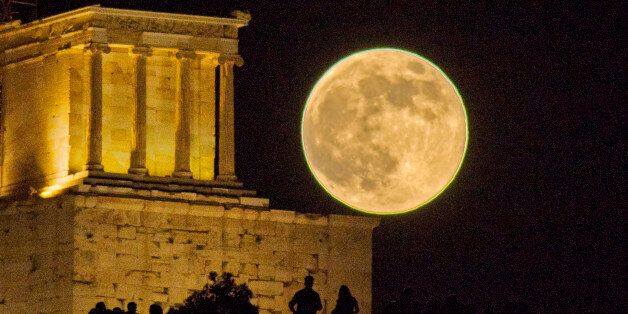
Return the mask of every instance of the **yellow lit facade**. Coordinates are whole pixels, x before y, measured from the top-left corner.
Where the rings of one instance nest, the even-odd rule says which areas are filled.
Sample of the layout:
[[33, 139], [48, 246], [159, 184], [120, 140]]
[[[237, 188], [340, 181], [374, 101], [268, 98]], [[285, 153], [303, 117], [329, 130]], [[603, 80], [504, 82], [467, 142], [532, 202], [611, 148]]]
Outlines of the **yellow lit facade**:
[[248, 24], [249, 15], [238, 11], [231, 17], [208, 17], [112, 9], [91, 6], [24, 25], [17, 22], [0, 25], [0, 276], [0, 313], [86, 313], [102, 300], [109, 308], [124, 307], [132, 301], [138, 304], [138, 312], [146, 312], [151, 304], [158, 303], [166, 310], [206, 284], [208, 271], [232, 272], [240, 283], [247, 283], [257, 296], [252, 300], [263, 313], [288, 312], [287, 301], [301, 287], [304, 275], [313, 274], [327, 313], [333, 308], [340, 283], [352, 286], [364, 312], [370, 312], [371, 288], [371, 234], [378, 221], [367, 217], [303, 214], [292, 211], [271, 209], [268, 200], [245, 188], [235, 175], [233, 68], [243, 64], [238, 54], [238, 29]]
[[[1, 49], [5, 50], [0, 65], [2, 120], [4, 130], [2, 134], [1, 195], [21, 194], [32, 188], [42, 189], [50, 179], [72, 176], [90, 168], [90, 150], [99, 150], [98, 169], [110, 173], [127, 174], [133, 167], [133, 155], [139, 135], [144, 141], [142, 168], [147, 175], [161, 177], [181, 175], [202, 180], [215, 180], [220, 174], [215, 168], [218, 151], [216, 145], [217, 77], [220, 67], [237, 65], [237, 29], [247, 23], [247, 19], [194, 17], [192, 21], [178, 20], [179, 25], [152, 25], [164, 15], [90, 7], [22, 26], [17, 23], [6, 24], [0, 30]], [[90, 120], [94, 101], [99, 102], [101, 135], [92, 136]], [[233, 147], [228, 147], [222, 153], [226, 161], [224, 178], [233, 179]], [[142, 97], [145, 113], [143, 131], [138, 135], [137, 111], [138, 97]], [[146, 50], [142, 73], [138, 72], [136, 47]], [[94, 74], [95, 54], [99, 57], [98, 74]], [[95, 136], [100, 147], [91, 148], [90, 142]], [[186, 106], [186, 117], [181, 121], [181, 106]], [[225, 105], [232, 111], [233, 100], [227, 98]], [[233, 77], [228, 77], [227, 88], [233, 88]], [[138, 80], [143, 80], [143, 92], [138, 92]], [[233, 120], [224, 122], [233, 131]], [[177, 147], [183, 148], [177, 160]], [[185, 75], [181, 70], [185, 62]], [[188, 54], [181, 58], [181, 52]]]

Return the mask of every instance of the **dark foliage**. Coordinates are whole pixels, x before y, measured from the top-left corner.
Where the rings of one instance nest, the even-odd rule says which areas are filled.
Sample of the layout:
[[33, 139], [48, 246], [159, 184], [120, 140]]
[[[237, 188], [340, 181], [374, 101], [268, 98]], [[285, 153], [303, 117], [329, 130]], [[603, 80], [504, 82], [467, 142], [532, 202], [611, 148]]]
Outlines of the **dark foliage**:
[[206, 284], [202, 290], [194, 292], [185, 300], [184, 304], [180, 304], [176, 305], [167, 312], [170, 314], [193, 314], [197, 313], [210, 314], [240, 314], [259, 313], [258, 308], [249, 302], [253, 295], [249, 287], [245, 284], [237, 285], [231, 273], [224, 273], [219, 277], [216, 272], [210, 272], [209, 277], [212, 282], [211, 284]]

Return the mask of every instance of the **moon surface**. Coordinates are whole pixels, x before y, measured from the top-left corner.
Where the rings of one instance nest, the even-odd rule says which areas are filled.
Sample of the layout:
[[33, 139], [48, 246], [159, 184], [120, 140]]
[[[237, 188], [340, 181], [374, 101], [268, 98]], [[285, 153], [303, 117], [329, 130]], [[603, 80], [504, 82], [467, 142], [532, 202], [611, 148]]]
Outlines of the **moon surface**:
[[382, 48], [359, 52], [342, 59], [328, 70], [316, 84], [307, 100], [302, 121], [302, 142], [306, 160], [311, 171], [322, 187], [337, 200], [357, 210], [375, 214], [393, 214], [406, 212], [417, 208], [429, 202], [441, 193], [453, 180], [461, 165], [466, 151], [468, 134], [467, 119], [463, 102], [455, 87], [442, 71], [429, 61], [413, 53], [396, 49]]

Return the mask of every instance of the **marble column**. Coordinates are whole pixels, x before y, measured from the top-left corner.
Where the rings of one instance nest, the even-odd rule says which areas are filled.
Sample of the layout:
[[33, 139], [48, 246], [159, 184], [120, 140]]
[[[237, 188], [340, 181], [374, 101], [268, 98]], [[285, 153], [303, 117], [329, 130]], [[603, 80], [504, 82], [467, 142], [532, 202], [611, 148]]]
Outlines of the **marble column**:
[[236, 181], [235, 168], [235, 153], [234, 114], [234, 80], [233, 69], [234, 65], [241, 66], [243, 63], [242, 57], [235, 55], [223, 55], [218, 58], [220, 69], [219, 103], [218, 124], [218, 169], [216, 179], [224, 181]]
[[177, 103], [176, 120], [175, 165], [175, 170], [172, 176], [179, 177], [193, 177], [190, 168], [191, 116], [193, 98], [190, 79], [191, 73], [191, 63], [196, 57], [195, 51], [186, 50], [180, 50], [176, 55], [179, 62], [179, 95]]
[[87, 170], [94, 171], [103, 171], [102, 158], [102, 114], [103, 110], [102, 105], [102, 53], [110, 53], [110, 48], [107, 44], [101, 43], [93, 43], [89, 46], [88, 51], [91, 55], [90, 66], [91, 73], [90, 80], [90, 87], [91, 91], [90, 102], [90, 109], [88, 133], [88, 151]]
[[147, 116], [146, 99], [146, 58], [151, 55], [151, 49], [147, 47], [136, 47], [132, 49], [135, 60], [135, 90], [134, 105], [133, 109], [134, 113], [133, 135], [131, 156], [129, 173], [143, 175], [147, 174], [146, 163], [146, 120]]

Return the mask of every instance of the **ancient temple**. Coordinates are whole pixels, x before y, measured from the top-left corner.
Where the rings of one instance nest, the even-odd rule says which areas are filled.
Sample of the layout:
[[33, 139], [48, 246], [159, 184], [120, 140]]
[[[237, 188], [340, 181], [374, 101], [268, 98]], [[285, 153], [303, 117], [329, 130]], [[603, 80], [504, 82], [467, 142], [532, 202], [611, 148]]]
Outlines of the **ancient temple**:
[[85, 313], [101, 300], [110, 308], [121, 307], [134, 300], [143, 313], [155, 302], [166, 308], [185, 299], [193, 291], [202, 288], [210, 271], [234, 273], [238, 283], [247, 283], [255, 294], [254, 302], [265, 313], [288, 313], [287, 303], [309, 274], [315, 277], [315, 289], [321, 293], [326, 314], [333, 309], [340, 284], [348, 284], [364, 312], [371, 312], [371, 234], [378, 221], [370, 218], [335, 215], [322, 216], [269, 208], [269, 200], [258, 196], [236, 178], [234, 139], [234, 68], [244, 63], [238, 53], [238, 29], [247, 25], [250, 17], [238, 11], [231, 17], [211, 17], [123, 10], [91, 6], [29, 23], [11, 22], [0, 27], [0, 313]]

